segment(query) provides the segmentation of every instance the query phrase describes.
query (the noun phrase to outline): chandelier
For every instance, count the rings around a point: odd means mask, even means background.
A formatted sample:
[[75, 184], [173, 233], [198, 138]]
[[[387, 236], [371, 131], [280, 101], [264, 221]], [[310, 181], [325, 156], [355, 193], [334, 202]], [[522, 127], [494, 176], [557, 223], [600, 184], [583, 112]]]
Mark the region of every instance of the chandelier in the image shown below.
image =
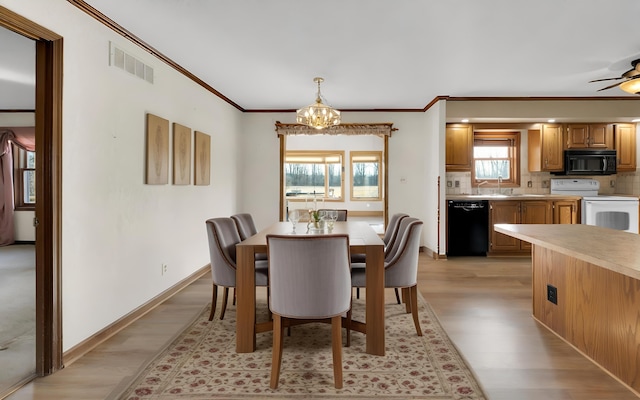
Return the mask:
[[304, 124], [317, 129], [323, 129], [333, 125], [340, 125], [340, 111], [322, 103], [322, 98], [320, 90], [320, 84], [325, 80], [319, 76], [313, 79], [317, 83], [318, 87], [316, 103], [297, 110], [296, 114], [297, 116], [297, 123]]

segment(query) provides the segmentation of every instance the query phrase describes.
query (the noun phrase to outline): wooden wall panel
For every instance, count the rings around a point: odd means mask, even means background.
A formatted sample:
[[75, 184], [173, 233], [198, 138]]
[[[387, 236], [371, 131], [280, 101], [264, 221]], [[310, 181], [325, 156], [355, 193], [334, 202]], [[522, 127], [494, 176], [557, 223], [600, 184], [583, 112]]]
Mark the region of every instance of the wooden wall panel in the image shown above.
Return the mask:
[[[534, 317], [558, 334], [589, 358], [618, 378], [636, 392], [640, 392], [640, 281], [554, 251], [534, 246], [532, 262], [533, 274], [533, 309]], [[558, 293], [558, 306], [547, 300], [547, 283], [556, 286]]]
[[[565, 331], [566, 299], [565, 268], [564, 264], [566, 259], [560, 254], [534, 245], [533, 254], [534, 263], [533, 266], [533, 286], [534, 316], [543, 323], [560, 335], [564, 337]], [[557, 288], [558, 292], [558, 305], [554, 304], [547, 300], [547, 285], [549, 284]]]

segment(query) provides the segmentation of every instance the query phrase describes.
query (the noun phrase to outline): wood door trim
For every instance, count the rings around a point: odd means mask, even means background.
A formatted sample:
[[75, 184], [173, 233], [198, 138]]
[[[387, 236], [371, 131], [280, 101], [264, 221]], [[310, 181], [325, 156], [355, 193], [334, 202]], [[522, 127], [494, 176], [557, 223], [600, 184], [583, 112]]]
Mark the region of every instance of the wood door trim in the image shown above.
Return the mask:
[[19, 15], [4, 7], [0, 7], [0, 25], [6, 28], [36, 41], [36, 104], [35, 117], [37, 150], [36, 151], [36, 190], [38, 194], [35, 214], [39, 224], [36, 228], [36, 373], [41, 376], [50, 374], [62, 368], [61, 268], [61, 208], [62, 196], [61, 175], [62, 110], [63, 40], [61, 36]]

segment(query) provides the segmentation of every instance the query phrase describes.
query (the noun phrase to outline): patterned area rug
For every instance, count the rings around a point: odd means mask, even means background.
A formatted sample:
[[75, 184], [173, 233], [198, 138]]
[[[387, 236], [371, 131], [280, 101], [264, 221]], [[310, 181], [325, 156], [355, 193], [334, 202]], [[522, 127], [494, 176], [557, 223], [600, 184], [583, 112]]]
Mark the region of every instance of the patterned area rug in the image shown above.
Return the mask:
[[[419, 296], [420, 305], [419, 312], [424, 337], [418, 337], [410, 314], [404, 314], [404, 306], [389, 302], [386, 306], [386, 356], [374, 356], [365, 353], [365, 335], [353, 331], [351, 347], [343, 347], [344, 389], [334, 389], [331, 351], [330, 324], [316, 323], [293, 327], [291, 336], [285, 336], [280, 382], [277, 391], [269, 388], [271, 357], [272, 333], [262, 333], [257, 335], [257, 349], [254, 353], [242, 354], [235, 353], [235, 306], [228, 307], [224, 320], [220, 321], [217, 314], [212, 322], [208, 321], [209, 307], [205, 308], [190, 326], [152, 360], [131, 382], [125, 390], [113, 395], [118, 399], [136, 400], [149, 399], [263, 399], [317, 398], [322, 399], [350, 398], [421, 399], [437, 400], [454, 399], [485, 399], [484, 394], [460, 355], [450, 341], [429, 305]], [[356, 320], [364, 320], [364, 302], [362, 298], [353, 302], [353, 315]], [[258, 304], [258, 320], [267, 320], [265, 300]]]

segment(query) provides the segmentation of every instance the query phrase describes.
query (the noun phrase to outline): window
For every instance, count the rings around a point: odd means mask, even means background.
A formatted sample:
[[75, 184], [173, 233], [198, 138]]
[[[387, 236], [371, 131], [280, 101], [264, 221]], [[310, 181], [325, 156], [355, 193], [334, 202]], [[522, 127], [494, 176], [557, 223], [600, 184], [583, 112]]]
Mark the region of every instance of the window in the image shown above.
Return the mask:
[[486, 187], [516, 187], [520, 185], [520, 162], [518, 156], [520, 152], [520, 132], [474, 132], [472, 180], [472, 186], [476, 186], [487, 183]]
[[286, 198], [291, 199], [298, 197], [306, 199], [316, 197], [319, 199], [332, 200], [343, 200], [343, 178], [342, 174], [344, 169], [343, 158], [344, 160], [344, 152], [332, 151], [287, 151], [285, 157], [284, 169], [286, 182], [285, 186]]
[[14, 164], [16, 166], [14, 178], [15, 206], [16, 209], [34, 209], [36, 201], [35, 182], [35, 152], [25, 150], [14, 145], [13, 144]]
[[354, 151], [350, 153], [351, 177], [351, 200], [357, 201], [360, 200], [366, 201], [382, 199], [382, 191], [381, 178], [380, 174], [382, 161], [382, 152], [358, 152]]

